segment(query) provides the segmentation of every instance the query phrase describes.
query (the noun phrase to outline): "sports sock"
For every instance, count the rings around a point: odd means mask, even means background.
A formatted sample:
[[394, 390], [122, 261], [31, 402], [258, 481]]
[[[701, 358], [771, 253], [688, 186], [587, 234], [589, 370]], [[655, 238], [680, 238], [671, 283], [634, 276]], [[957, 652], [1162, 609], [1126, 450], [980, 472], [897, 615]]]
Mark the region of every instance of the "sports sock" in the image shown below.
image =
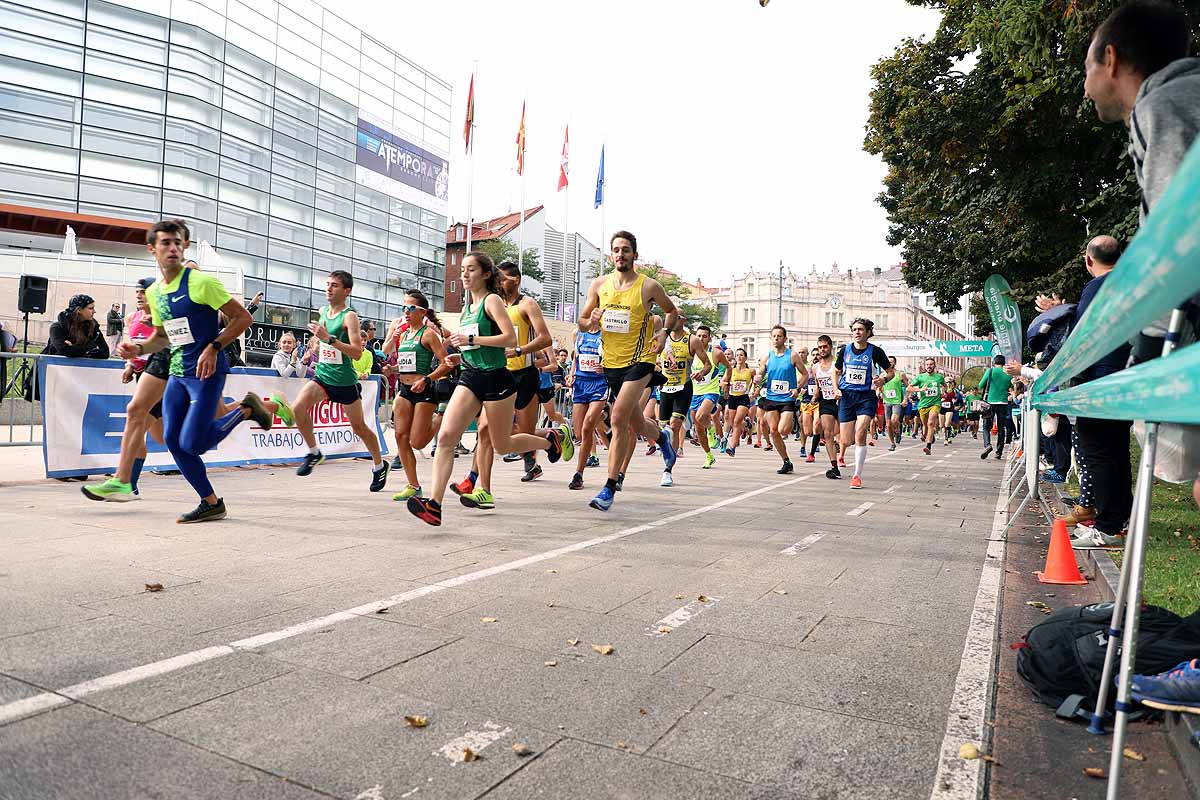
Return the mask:
[[535, 461], [531, 452], [523, 454], [524, 465], [526, 473], [530, 471], [536, 466], [536, 461]]
[[144, 465], [145, 460], [140, 458], [134, 460], [131, 471], [130, 481], [130, 485], [133, 491], [138, 491], [138, 481]]
[[312, 455], [317, 455], [321, 452], [318, 446], [314, 446], [310, 448], [309, 453]]
[[616, 490], [617, 479], [611, 478], [608, 478], [605, 485], [610, 491], [615, 492]]
[[812, 441], [809, 450], [809, 454], [814, 456], [818, 453], [819, 447], [819, 442], [820, 438], [818, 434], [814, 434], [812, 437]]
[[865, 447], [861, 446], [856, 448], [855, 457], [855, 476], [860, 476], [863, 467], [867, 458], [867, 451]]
[[477, 472], [472, 470], [468, 475], [468, 479], [473, 485], [477, 480], [478, 476]]

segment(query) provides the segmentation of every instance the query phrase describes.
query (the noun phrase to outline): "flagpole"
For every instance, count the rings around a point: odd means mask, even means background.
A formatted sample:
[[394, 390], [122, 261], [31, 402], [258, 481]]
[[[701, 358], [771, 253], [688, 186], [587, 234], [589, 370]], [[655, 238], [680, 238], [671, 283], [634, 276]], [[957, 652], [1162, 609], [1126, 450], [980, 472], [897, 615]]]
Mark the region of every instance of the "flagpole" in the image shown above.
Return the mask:
[[525, 239], [525, 232], [524, 225], [525, 219], [526, 197], [525, 191], [526, 187], [523, 165], [525, 152], [525, 119], [526, 101], [523, 102], [519, 133], [520, 141], [520, 151], [518, 161], [518, 168], [520, 184], [520, 214], [519, 235], [518, 268], [523, 276], [523, 254]]
[[467, 145], [468, 173], [467, 218], [466, 246], [465, 253], [470, 253], [472, 246], [473, 220], [473, 207], [474, 167], [473, 151], [475, 122], [474, 118], [473, 85], [478, 73], [478, 60], [475, 60], [471, 83], [468, 113], [469, 134]]
[[[602, 185], [600, 226], [601, 228], [599, 247], [601, 254], [601, 259], [599, 267], [599, 274], [603, 274], [606, 261], [605, 240], [606, 231], [605, 222], [605, 216], [608, 197], [606, 172], [603, 177]], [[606, 148], [606, 140], [602, 145], [602, 158]]]

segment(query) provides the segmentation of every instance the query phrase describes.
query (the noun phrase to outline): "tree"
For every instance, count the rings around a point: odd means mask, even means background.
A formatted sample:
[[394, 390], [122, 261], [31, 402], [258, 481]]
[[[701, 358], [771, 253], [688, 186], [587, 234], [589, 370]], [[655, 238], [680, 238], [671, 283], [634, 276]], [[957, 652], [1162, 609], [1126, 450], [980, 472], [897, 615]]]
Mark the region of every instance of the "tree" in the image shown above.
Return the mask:
[[[1118, 1], [1034, 0], [908, 0], [909, 4], [942, 9], [943, 19], [932, 39], [908, 39], [874, 67], [865, 150], [881, 156], [889, 169], [878, 201], [889, 215], [888, 244], [903, 247], [905, 281], [922, 292], [933, 292], [941, 309], [956, 308], [963, 293], [979, 291], [986, 276], [996, 271], [1009, 279], [1024, 314], [1033, 312], [1032, 299], [1039, 293], [1055, 292], [1073, 297], [1087, 277], [1080, 261], [1087, 239], [1108, 232], [1127, 242], [1137, 227], [1138, 189], [1126, 150], [1126, 129], [1098, 122], [1092, 103], [1083, 97], [1083, 62], [1093, 31]], [[1180, 0], [1195, 26], [1200, 20], [1200, 0]]]
[[[518, 263], [519, 245], [511, 240], [503, 237], [480, 241], [474, 248], [486, 253], [498, 264], [506, 260]], [[539, 263], [538, 251], [534, 248], [526, 248], [521, 257], [522, 274], [539, 282], [544, 281], [544, 276]]]
[[[722, 324], [717, 308], [690, 301], [691, 292], [674, 273], [665, 270], [656, 261], [636, 267], [638, 272], [660, 283], [666, 293], [676, 305], [679, 312], [687, 317], [690, 326], [694, 327], [701, 324], [707, 325], [715, 334]], [[590, 275], [593, 278], [598, 277], [600, 262], [594, 259], [589, 262]], [[607, 274], [613, 271], [614, 266], [610, 259], [606, 258], [603, 273]], [[663, 311], [655, 306], [653, 313], [662, 316]]]

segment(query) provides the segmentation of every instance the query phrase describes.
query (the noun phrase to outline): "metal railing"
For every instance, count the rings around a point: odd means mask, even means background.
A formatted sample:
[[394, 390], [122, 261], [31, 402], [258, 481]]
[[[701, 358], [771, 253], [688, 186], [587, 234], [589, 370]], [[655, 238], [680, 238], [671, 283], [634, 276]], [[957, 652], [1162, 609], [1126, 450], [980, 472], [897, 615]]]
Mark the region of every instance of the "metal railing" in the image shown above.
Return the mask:
[[[0, 275], [17, 276], [23, 274], [39, 275], [54, 281], [71, 281], [128, 286], [141, 277], [158, 274], [155, 261], [148, 259], [132, 259], [95, 255], [67, 255], [59, 253], [12, 249], [0, 249]], [[218, 277], [227, 290], [240, 295], [244, 289], [241, 269], [218, 264], [204, 263], [202, 268]]]
[[42, 442], [42, 420], [39, 388], [37, 384], [37, 360], [49, 357], [34, 353], [0, 352], [0, 447], [21, 446], [40, 446]]

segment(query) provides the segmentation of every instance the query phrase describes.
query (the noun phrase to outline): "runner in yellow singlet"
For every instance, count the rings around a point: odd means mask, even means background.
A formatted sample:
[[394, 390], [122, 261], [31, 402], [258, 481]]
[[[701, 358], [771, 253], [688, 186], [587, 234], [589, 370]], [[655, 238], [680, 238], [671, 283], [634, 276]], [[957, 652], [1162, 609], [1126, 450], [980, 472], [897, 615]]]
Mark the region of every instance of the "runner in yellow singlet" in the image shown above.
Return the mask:
[[724, 452], [731, 457], [735, 455], [736, 448], [740, 442], [746, 417], [751, 407], [750, 394], [755, 385], [755, 371], [748, 367], [746, 351], [739, 347], [735, 352], [735, 360], [732, 368], [726, 372], [721, 388], [727, 393], [728, 399], [726, 414], [727, 418], [727, 434], [731, 440]]

